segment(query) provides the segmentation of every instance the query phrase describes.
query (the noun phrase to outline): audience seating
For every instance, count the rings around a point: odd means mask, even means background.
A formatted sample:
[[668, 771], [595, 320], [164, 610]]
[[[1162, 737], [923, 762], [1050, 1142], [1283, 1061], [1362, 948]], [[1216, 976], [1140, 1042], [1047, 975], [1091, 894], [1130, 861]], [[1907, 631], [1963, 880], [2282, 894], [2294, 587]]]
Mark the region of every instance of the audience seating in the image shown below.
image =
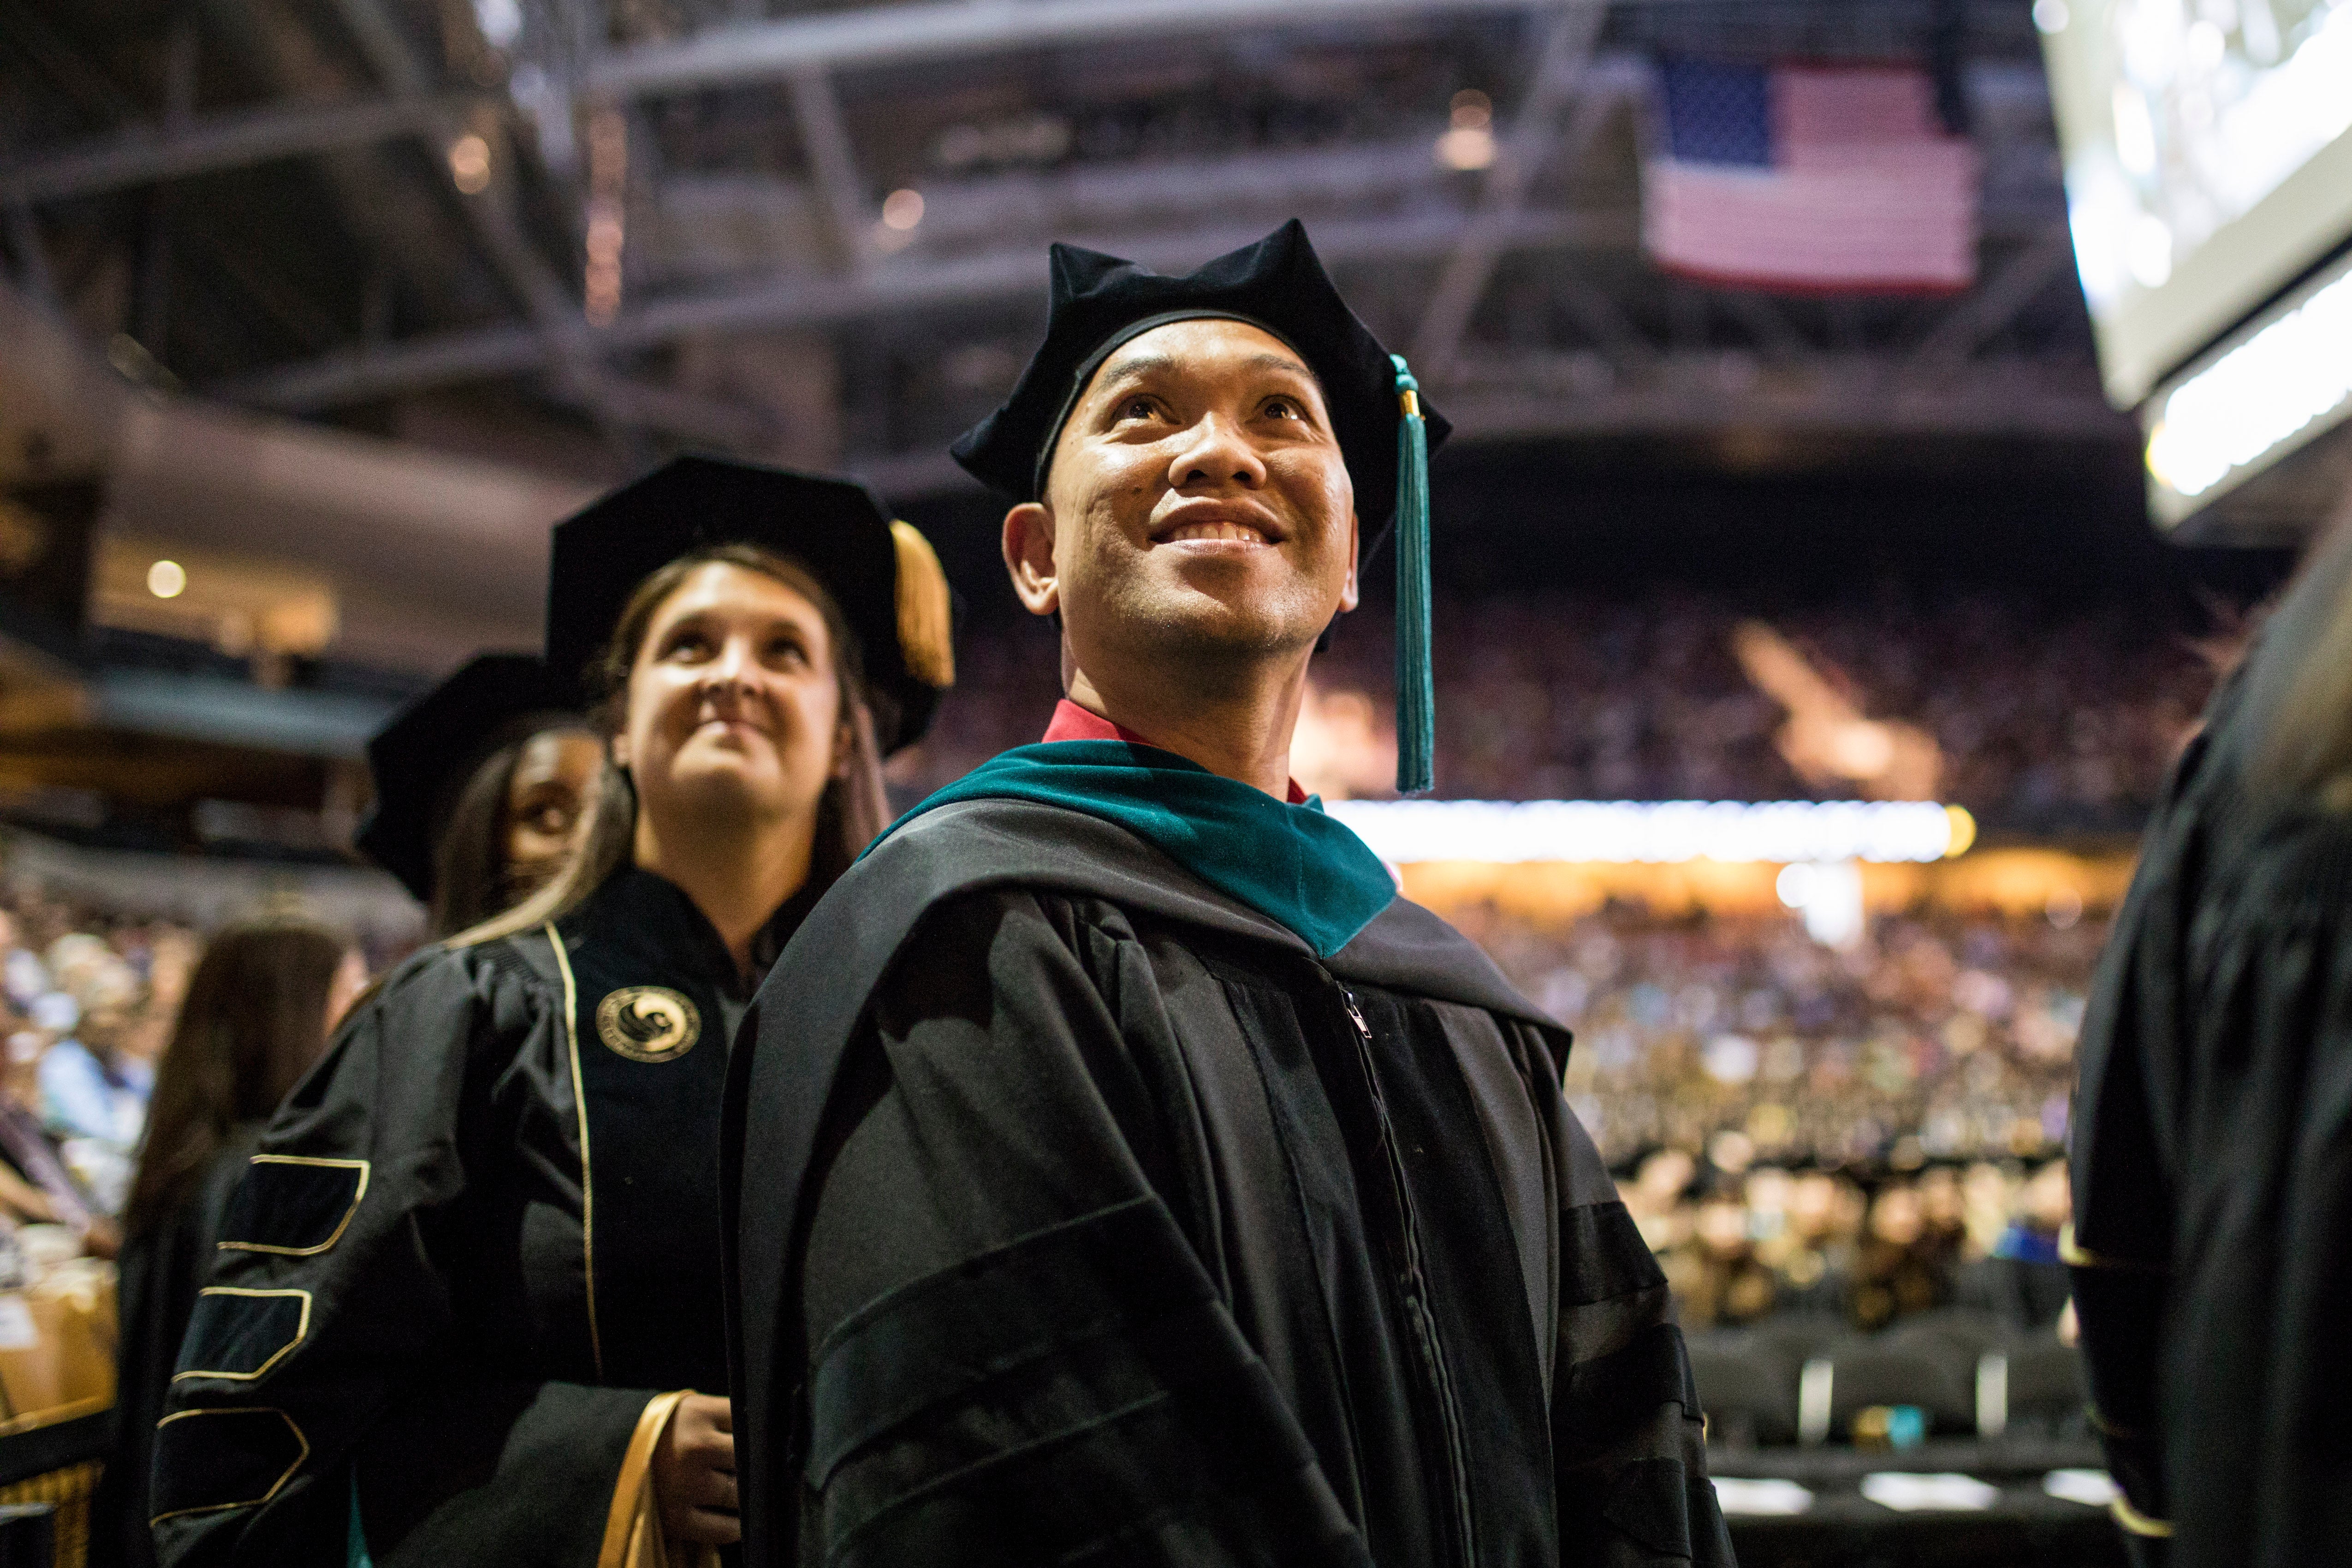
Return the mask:
[[2010, 1333], [1986, 1313], [1957, 1309], [1924, 1315], [1874, 1335], [1859, 1334], [1831, 1319], [1799, 1316], [1774, 1319], [1750, 1328], [1694, 1333], [1688, 1340], [1694, 1380], [1709, 1421], [1709, 1441], [1736, 1447], [1852, 1441], [1857, 1417], [1876, 1407], [1913, 1406], [1922, 1413], [1925, 1435], [1939, 1437], [2066, 1436], [2083, 1431], [2084, 1393], [2078, 1351], [2059, 1342], [2054, 1332]]

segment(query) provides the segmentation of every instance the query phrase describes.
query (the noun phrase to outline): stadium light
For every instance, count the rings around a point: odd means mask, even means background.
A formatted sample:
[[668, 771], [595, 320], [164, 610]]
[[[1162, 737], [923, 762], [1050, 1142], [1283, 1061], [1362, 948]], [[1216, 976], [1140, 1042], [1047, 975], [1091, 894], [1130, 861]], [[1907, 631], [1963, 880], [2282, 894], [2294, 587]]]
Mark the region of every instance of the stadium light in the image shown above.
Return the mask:
[[2153, 402], [2146, 453], [2147, 467], [2158, 489], [2159, 510], [2176, 514], [2247, 476], [2332, 424], [2352, 407], [2352, 266], [2346, 266], [2183, 378]]
[[1327, 808], [1387, 861], [1402, 865], [1434, 861], [1617, 863], [1669, 863], [1703, 859], [1725, 862], [1801, 864], [1929, 862], [1963, 853], [1975, 839], [1975, 824], [1965, 809], [1927, 802], [1499, 802], [1405, 800], [1335, 802]]

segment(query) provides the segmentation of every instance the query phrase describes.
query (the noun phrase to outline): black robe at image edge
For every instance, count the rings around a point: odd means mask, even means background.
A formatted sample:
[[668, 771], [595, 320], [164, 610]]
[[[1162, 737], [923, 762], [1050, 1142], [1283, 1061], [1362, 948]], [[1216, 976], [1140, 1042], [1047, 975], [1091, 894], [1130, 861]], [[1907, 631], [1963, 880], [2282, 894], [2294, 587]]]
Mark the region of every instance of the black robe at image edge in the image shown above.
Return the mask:
[[2142, 1561], [2189, 1568], [2294, 1568], [2346, 1559], [2352, 1533], [2352, 817], [2262, 795], [2246, 785], [2266, 679], [2310, 626], [2290, 605], [2210, 709], [2205, 731], [2186, 750], [2143, 844], [2141, 863], [2094, 981], [2081, 1038], [2071, 1153], [2074, 1204], [2073, 1278], [2095, 1422], [2134, 1519], [2172, 1529], [2126, 1537]]

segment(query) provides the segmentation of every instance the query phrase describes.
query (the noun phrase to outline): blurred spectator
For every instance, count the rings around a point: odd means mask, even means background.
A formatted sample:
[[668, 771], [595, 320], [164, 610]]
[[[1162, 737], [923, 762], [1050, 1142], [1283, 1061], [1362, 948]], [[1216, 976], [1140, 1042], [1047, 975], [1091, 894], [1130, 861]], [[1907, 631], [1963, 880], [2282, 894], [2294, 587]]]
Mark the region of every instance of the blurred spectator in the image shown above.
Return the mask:
[[117, 1553], [100, 1561], [152, 1563], [145, 1502], [150, 1444], [197, 1292], [212, 1263], [219, 1219], [270, 1114], [321, 1052], [331, 1028], [365, 983], [362, 960], [342, 938], [312, 925], [275, 921], [229, 928], [215, 937], [189, 981], [185, 1001], [157, 1074], [152, 1113], [126, 1211], [121, 1277], [118, 1455], [108, 1465], [109, 1484], [98, 1531]]
[[1762, 1320], [1774, 1310], [1779, 1284], [1775, 1272], [1759, 1259], [1750, 1231], [1748, 1206], [1738, 1191], [1727, 1186], [1715, 1192], [1698, 1205], [1689, 1243], [1664, 1260], [1664, 1267], [1679, 1302], [1682, 1321], [1687, 1327], [1739, 1326]]
[[2059, 1256], [2060, 1237], [2072, 1214], [2067, 1162], [2057, 1158], [2043, 1164], [2021, 1186], [2011, 1219], [1995, 1240], [1987, 1258], [1973, 1265], [1963, 1283], [1962, 1295], [1967, 1303], [1995, 1314], [2010, 1327], [2020, 1331], [2046, 1328], [2057, 1322], [2071, 1296], [2071, 1281]]
[[1895, 1180], [1884, 1184], [1871, 1200], [1865, 1236], [1857, 1250], [1855, 1267], [1845, 1293], [1845, 1312], [1850, 1324], [1864, 1332], [1879, 1330], [1902, 1318], [1934, 1310], [1948, 1301], [1956, 1283], [1936, 1240], [1929, 1233], [1918, 1187], [1908, 1181]]
[[97, 1199], [73, 1170], [38, 1112], [42, 1098], [37, 1075], [50, 1044], [45, 1035], [33, 1029], [17, 1029], [5, 1037], [5, 1069], [0, 1069], [0, 1208], [17, 1222], [62, 1225], [81, 1239], [86, 1248], [106, 1258], [114, 1255], [120, 1237]]

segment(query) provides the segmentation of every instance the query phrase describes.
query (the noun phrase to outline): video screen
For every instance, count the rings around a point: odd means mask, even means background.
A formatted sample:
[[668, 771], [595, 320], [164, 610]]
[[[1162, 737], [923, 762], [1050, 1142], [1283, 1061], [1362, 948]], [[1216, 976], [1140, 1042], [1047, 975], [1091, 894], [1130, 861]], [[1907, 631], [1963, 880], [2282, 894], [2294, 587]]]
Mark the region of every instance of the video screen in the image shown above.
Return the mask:
[[2126, 408], [2143, 398], [2154, 384], [2352, 236], [2352, 0], [2039, 0], [2037, 6], [2063, 148], [2070, 219], [2082, 279], [2098, 337], [2108, 398]]

